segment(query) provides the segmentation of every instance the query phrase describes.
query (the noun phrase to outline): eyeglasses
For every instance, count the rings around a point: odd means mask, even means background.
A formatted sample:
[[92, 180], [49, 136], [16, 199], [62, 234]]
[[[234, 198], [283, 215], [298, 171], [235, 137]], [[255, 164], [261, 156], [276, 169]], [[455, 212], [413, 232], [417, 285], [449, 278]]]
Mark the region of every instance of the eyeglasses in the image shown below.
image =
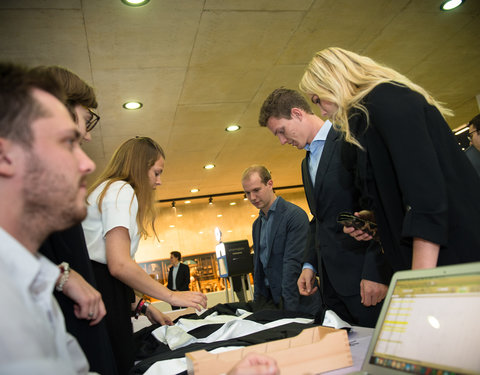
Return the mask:
[[91, 116], [89, 120], [86, 123], [86, 132], [88, 132], [92, 131], [95, 126], [97, 125], [100, 119], [100, 116], [94, 112], [89, 108], [87, 108], [87, 109]]
[[471, 141], [472, 141], [473, 135], [473, 134], [478, 132], [478, 130], [474, 130], [474, 131], [468, 133], [467, 136], [468, 140]]

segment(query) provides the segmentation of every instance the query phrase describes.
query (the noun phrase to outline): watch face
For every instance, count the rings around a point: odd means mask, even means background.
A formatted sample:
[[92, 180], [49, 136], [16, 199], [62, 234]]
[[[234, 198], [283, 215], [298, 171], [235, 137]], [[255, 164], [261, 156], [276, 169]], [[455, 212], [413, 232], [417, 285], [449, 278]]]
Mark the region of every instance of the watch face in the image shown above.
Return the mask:
[[216, 240], [217, 242], [221, 242], [221, 238], [222, 234], [219, 228], [217, 227], [215, 227], [214, 231]]

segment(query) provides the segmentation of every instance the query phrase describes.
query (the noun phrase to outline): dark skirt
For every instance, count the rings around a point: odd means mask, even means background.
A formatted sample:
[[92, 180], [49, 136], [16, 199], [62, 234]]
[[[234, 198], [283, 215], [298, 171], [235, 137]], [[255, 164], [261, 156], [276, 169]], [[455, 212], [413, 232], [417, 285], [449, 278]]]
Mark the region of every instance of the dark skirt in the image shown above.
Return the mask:
[[110, 338], [117, 367], [118, 373], [122, 375], [127, 374], [134, 364], [134, 352], [135, 348], [133, 338], [133, 329], [131, 321], [131, 305], [135, 300], [135, 296], [133, 290], [122, 282], [110, 275], [107, 265], [92, 261], [92, 265], [97, 283], [98, 290], [100, 291], [107, 310], [106, 320], [107, 330]]

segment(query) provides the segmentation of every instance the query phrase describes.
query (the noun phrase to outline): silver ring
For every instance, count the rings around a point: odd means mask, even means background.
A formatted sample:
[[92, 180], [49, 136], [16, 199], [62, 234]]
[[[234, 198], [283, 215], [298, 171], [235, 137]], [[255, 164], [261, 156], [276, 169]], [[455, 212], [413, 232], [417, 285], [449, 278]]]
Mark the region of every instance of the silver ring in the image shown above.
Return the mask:
[[90, 312], [88, 315], [89, 318], [93, 318], [94, 314], [93, 312]]

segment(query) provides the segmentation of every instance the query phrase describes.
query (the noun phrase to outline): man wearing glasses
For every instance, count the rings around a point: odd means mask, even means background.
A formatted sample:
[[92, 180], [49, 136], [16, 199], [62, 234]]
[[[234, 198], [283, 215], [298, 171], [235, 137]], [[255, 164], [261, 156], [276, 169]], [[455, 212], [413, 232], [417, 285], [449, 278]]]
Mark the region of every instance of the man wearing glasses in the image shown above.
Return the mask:
[[480, 177], [480, 114], [472, 119], [467, 125], [469, 128], [468, 138], [470, 142], [470, 147], [464, 152], [469, 159]]
[[[96, 284], [94, 278], [91, 263], [88, 255], [81, 223], [68, 229], [51, 234], [38, 251], [60, 267], [61, 274], [57, 281], [54, 295], [62, 311], [67, 331], [76, 338], [87, 358], [90, 365], [90, 370], [105, 375], [116, 375], [115, 364], [105, 324], [102, 320], [107, 312], [100, 294], [95, 288]], [[93, 110], [98, 106], [93, 88], [75, 74], [63, 68], [56, 66], [34, 68], [34, 70], [48, 75], [62, 86], [66, 95], [66, 106], [80, 133], [81, 139], [79, 143], [92, 141], [90, 133], [98, 123], [100, 118]]]

